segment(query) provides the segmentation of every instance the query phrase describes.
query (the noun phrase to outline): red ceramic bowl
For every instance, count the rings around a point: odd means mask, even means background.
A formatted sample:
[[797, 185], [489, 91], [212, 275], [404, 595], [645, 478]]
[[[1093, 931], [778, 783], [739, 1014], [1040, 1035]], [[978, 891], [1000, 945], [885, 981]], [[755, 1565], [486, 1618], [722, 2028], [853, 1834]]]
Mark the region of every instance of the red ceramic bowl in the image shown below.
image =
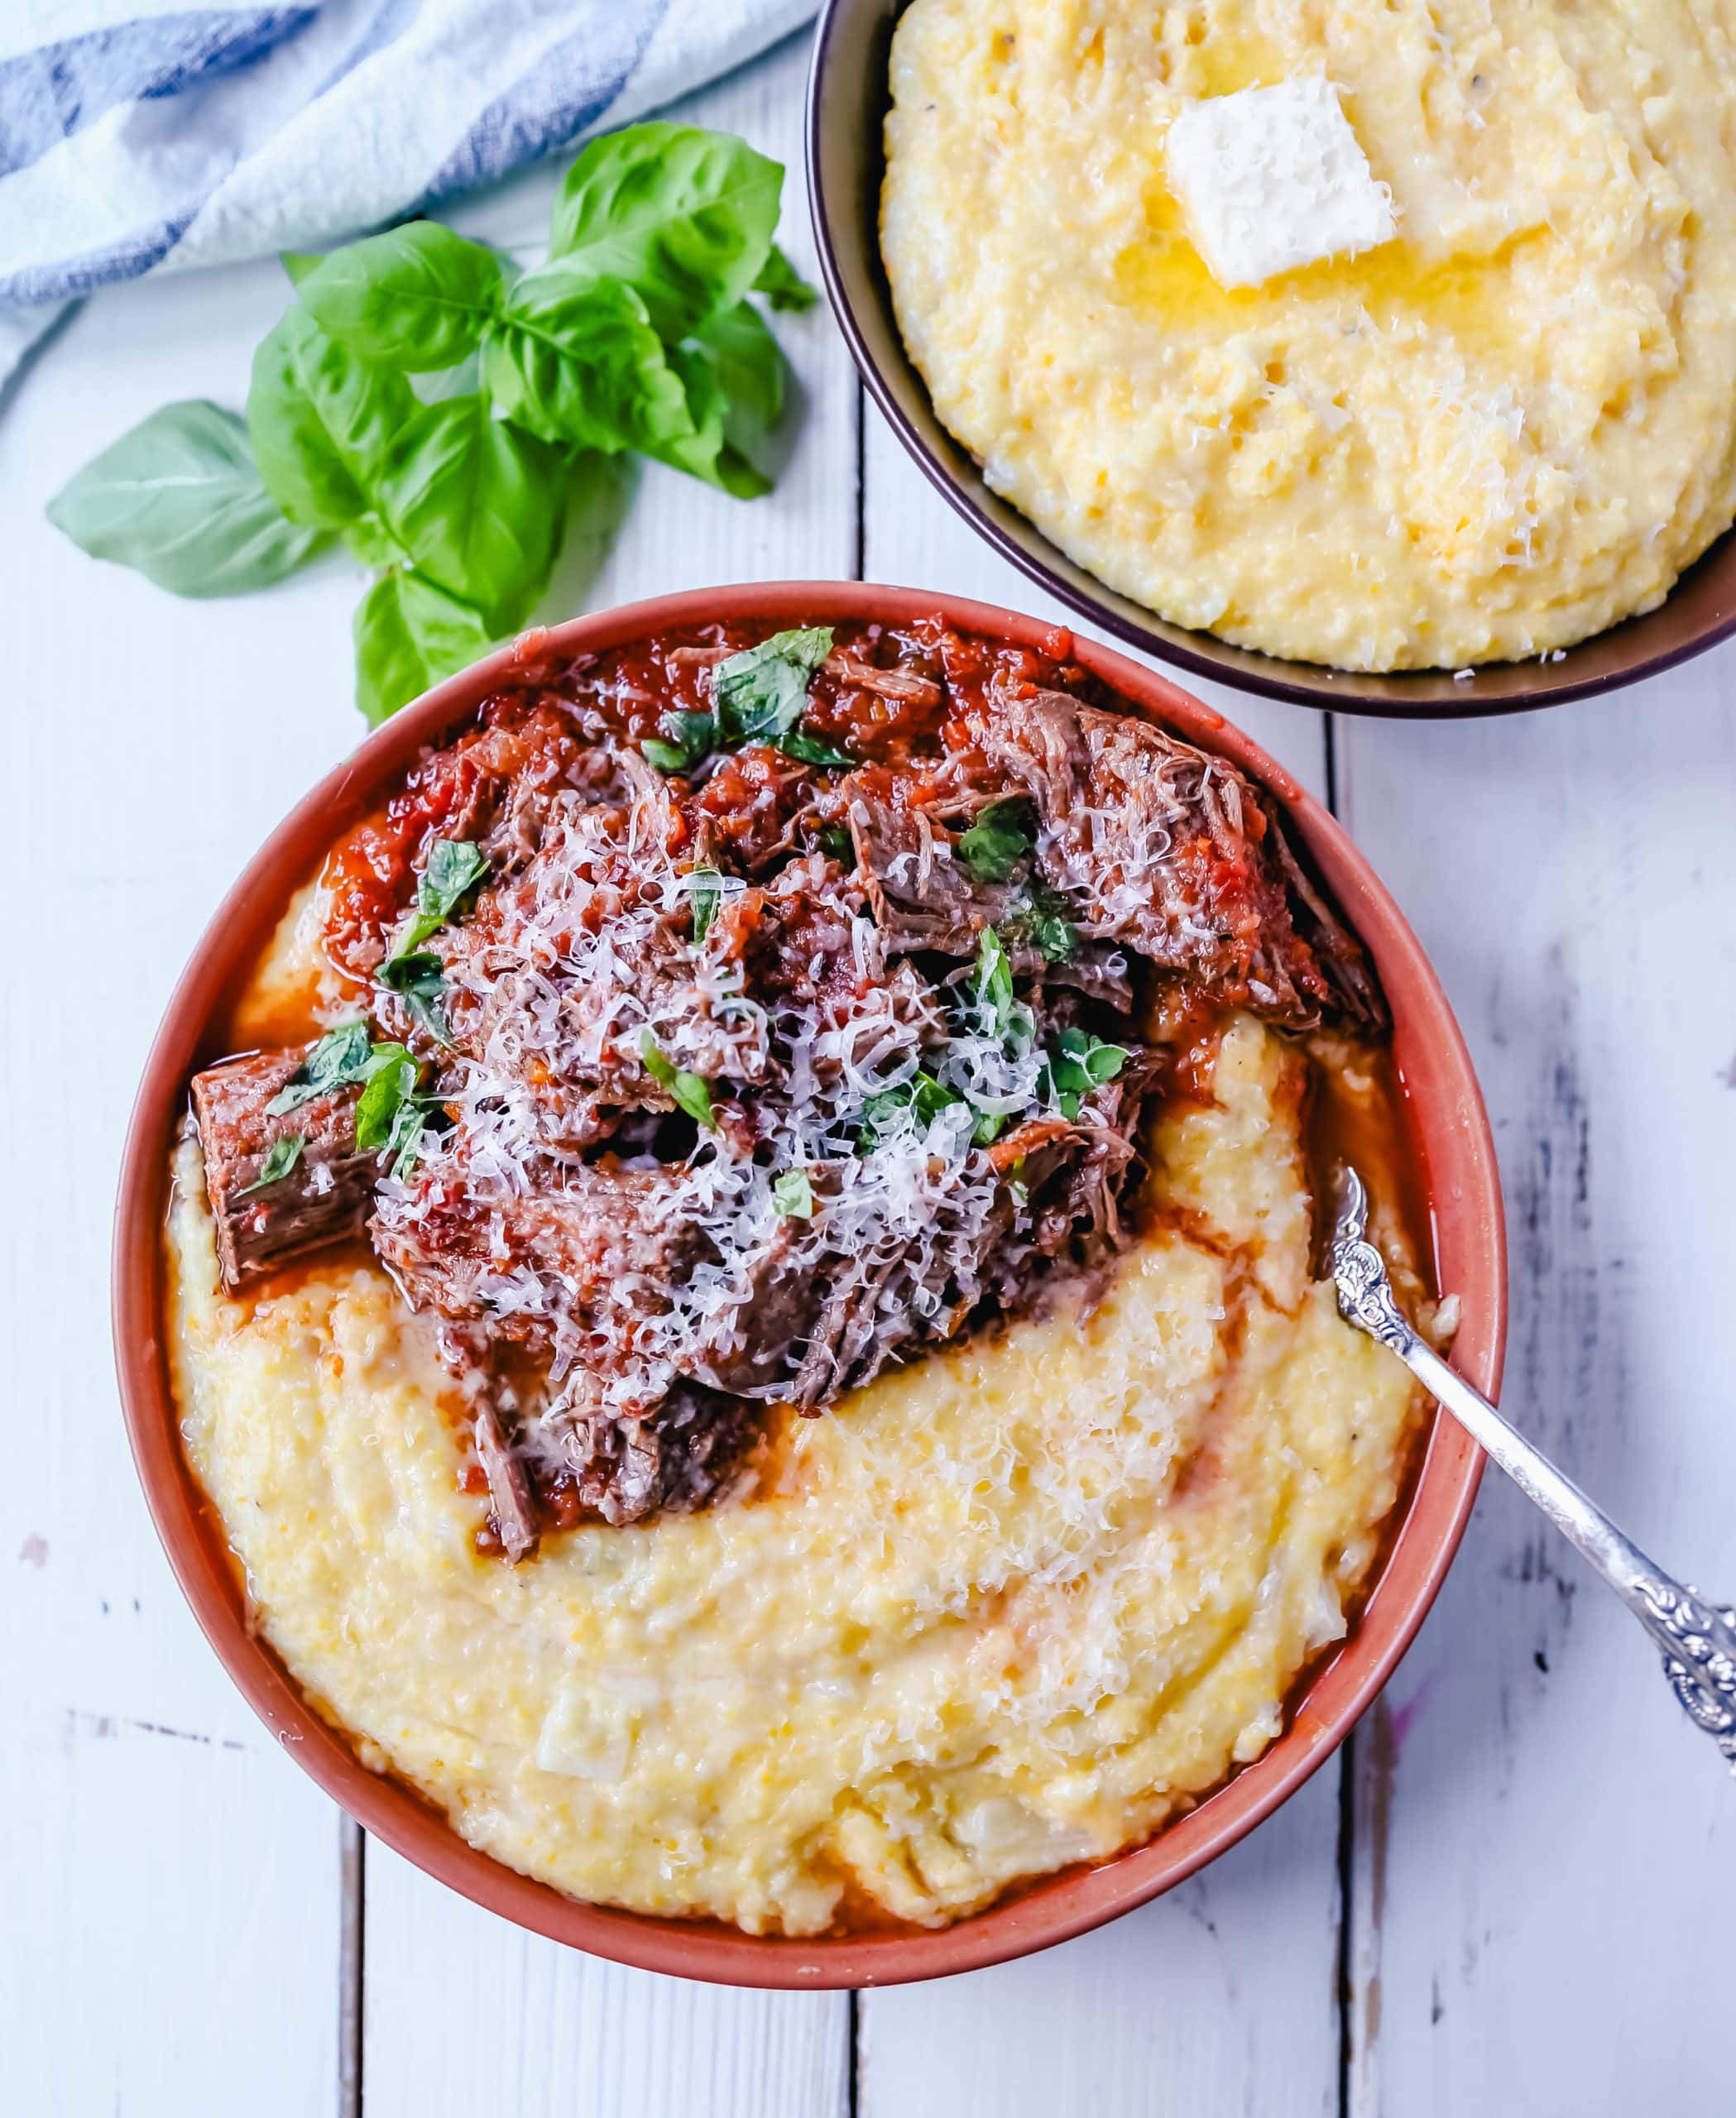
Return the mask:
[[[742, 1986], [807, 1989], [886, 1984], [976, 1968], [1048, 1946], [1096, 1926], [1168, 1890], [1240, 1839], [1323, 1763], [1377, 1693], [1410, 1641], [1439, 1588], [1470, 1513], [1481, 1456], [1459, 1429], [1439, 1416], [1379, 1577], [1346, 1641], [1297, 1695], [1284, 1733], [1262, 1757], [1146, 1846], [1095, 1868], [1068, 1870], [946, 1930], [814, 1939], [755, 1938], [718, 1924], [639, 1915], [577, 1902], [467, 1846], [438, 1812], [400, 1783], [372, 1773], [309, 1706], [265, 1642], [250, 1633], [220, 1530], [183, 1457], [162, 1342], [163, 1230], [170, 1138], [228, 993], [272, 931], [285, 903], [337, 836], [368, 812], [424, 744], [440, 740], [513, 670], [509, 649], [451, 679], [398, 714], [307, 796], [268, 840], [218, 912], [173, 995], [146, 1066], [124, 1154], [113, 1253], [113, 1323], [122, 1399], [139, 1475], [171, 1565], [210, 1643], [269, 1729], [350, 1815], [408, 1859], [492, 1911], [559, 1941], [639, 1967]], [[1438, 1284], [1463, 1301], [1455, 1365], [1491, 1395], [1499, 1382], [1505, 1325], [1504, 1230], [1493, 1140], [1465, 1047], [1439, 982], [1393, 902], [1331, 816], [1237, 729], [1159, 676], [1092, 641], [1074, 640], [1073, 657], [1193, 742], [1222, 753], [1272, 790], [1372, 955], [1392, 1006], [1408, 1127], [1433, 1224]], [[803, 622], [832, 616], [903, 621], [941, 611], [958, 627], [1057, 652], [1053, 628], [988, 605], [877, 585], [827, 581], [688, 592], [573, 621], [538, 640], [563, 653], [606, 649], [655, 630], [716, 619]]]

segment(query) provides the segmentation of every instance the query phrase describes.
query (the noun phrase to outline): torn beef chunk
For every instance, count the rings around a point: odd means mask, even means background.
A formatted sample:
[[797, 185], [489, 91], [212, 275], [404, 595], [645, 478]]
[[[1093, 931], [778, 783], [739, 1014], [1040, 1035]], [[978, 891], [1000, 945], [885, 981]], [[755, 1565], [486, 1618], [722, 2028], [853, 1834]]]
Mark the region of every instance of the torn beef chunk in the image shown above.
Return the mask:
[[[1174, 971], [1291, 1028], [1313, 1028], [1331, 1011], [1366, 1029], [1384, 1027], [1379, 999], [1359, 947], [1302, 876], [1270, 799], [1227, 761], [1196, 750], [1135, 716], [1086, 706], [1067, 692], [1038, 690], [1006, 694], [981, 715], [980, 740], [987, 764], [1032, 795], [1042, 822], [1038, 856], [1047, 882], [1068, 896], [1084, 933], [1125, 943], [1159, 969]], [[1297, 913], [1310, 932], [1297, 932]]]
[[704, 1242], [699, 1229], [679, 1216], [677, 1180], [660, 1171], [627, 1170], [586, 1163], [564, 1173], [542, 1172], [543, 1188], [509, 1191], [495, 1198], [470, 1181], [463, 1164], [442, 1159], [415, 1175], [407, 1185], [383, 1186], [370, 1227], [374, 1245], [413, 1305], [449, 1319], [485, 1322], [501, 1336], [543, 1352], [563, 1351], [568, 1365], [583, 1358], [611, 1364], [666, 1303], [668, 1291], [699, 1256]]
[[1006, 886], [976, 880], [956, 857], [951, 837], [922, 807], [897, 808], [857, 783], [850, 786], [847, 821], [856, 859], [883, 945], [892, 954], [928, 949], [957, 956], [973, 954], [983, 929], [1000, 925], [1007, 915], [1011, 894]]
[[559, 1446], [553, 1464], [533, 1473], [544, 1514], [562, 1527], [589, 1518], [617, 1525], [637, 1521], [657, 1512], [693, 1512], [718, 1500], [740, 1483], [760, 1430], [763, 1408], [739, 1398], [688, 1383], [672, 1388], [652, 1413], [640, 1418], [620, 1418], [599, 1407], [557, 1416], [551, 1423]]
[[[192, 1102], [204, 1158], [223, 1286], [231, 1293], [292, 1258], [362, 1232], [372, 1200], [378, 1158], [355, 1148], [355, 1109], [359, 1090], [344, 1087], [308, 1100], [290, 1113], [270, 1115], [266, 1107], [299, 1072], [309, 1047], [298, 1047], [227, 1061], [196, 1076], [191, 1085]], [[273, 1152], [290, 1164], [275, 1181], [264, 1181]]]
[[509, 1563], [516, 1565], [535, 1551], [540, 1534], [536, 1503], [530, 1477], [518, 1453], [507, 1443], [494, 1407], [484, 1402], [477, 1411], [472, 1429], [473, 1445], [487, 1482], [496, 1533]]

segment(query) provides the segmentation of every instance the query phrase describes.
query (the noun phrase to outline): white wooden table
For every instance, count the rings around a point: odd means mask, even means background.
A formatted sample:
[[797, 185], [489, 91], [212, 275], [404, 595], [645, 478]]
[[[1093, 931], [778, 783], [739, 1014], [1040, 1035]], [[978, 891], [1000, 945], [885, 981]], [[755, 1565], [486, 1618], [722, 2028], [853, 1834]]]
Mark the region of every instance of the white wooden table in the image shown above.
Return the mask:
[[[198, 1635], [156, 1544], [122, 1440], [101, 1295], [119, 1142], [141, 1057], [176, 970], [224, 886], [290, 802], [356, 740], [347, 623], [360, 579], [337, 562], [266, 597], [193, 606], [84, 558], [43, 523], [42, 502], [96, 448], [167, 399], [242, 400], [251, 350], [285, 299], [278, 270], [262, 265], [94, 299], [35, 362], [0, 414], [0, 607], [4, 609], [5, 1095], [0, 1097], [8, 1371], [0, 1679], [0, 2108], [12, 2118], [1057, 2118], [1057, 2114], [1717, 2118], [1736, 2107], [1729, 2054], [1736, 1941], [1736, 1789], [1671, 1703], [1638, 1632], [1493, 1473], [1449, 1585], [1385, 1699], [1338, 1758], [1241, 1848], [1141, 1914], [1038, 1959], [940, 1984], [850, 1996], [717, 1991], [587, 1961], [478, 1912], [357, 1833], [261, 1732]], [[1422, 932], [1460, 1013], [1494, 1114], [1510, 1213], [1513, 1314], [1506, 1406], [1666, 1562], [1707, 1588], [1736, 1593], [1736, 649], [1614, 698], [1508, 721], [1402, 726], [1214, 696], [1306, 782], [1328, 793]], [[774, 498], [746, 507], [654, 468], [602, 571], [557, 585], [556, 613], [714, 580], [854, 574], [1043, 606], [929, 491], [872, 411], [825, 310], [784, 327], [808, 398], [795, 458]], [[788, 243], [811, 266], [800, 178], [800, 40], [692, 103], [789, 164]], [[540, 175], [468, 209], [461, 224], [525, 250], [538, 244], [553, 183]]]

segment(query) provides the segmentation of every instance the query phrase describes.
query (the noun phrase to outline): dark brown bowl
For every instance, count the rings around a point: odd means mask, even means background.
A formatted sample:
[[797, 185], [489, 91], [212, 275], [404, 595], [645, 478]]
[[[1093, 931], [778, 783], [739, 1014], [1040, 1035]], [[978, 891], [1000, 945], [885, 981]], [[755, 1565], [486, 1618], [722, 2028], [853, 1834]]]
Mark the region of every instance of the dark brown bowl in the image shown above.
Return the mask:
[[1736, 634], [1736, 533], [1726, 534], [1687, 573], [1657, 609], [1614, 626], [1566, 650], [1560, 660], [1491, 663], [1460, 680], [1442, 671], [1370, 675], [1268, 656], [1170, 623], [1110, 587], [1070, 559], [1026, 517], [988, 488], [977, 462], [941, 424], [898, 330], [877, 237], [892, 28], [909, 0], [824, 0], [816, 36], [808, 89], [807, 155], [812, 216], [825, 287], [866, 387], [905, 447], [937, 489], [995, 549], [1072, 611], [1156, 659], [1244, 690], [1329, 710], [1401, 717], [1465, 716], [1532, 709], [1619, 688], [1661, 673]]
[[[579, 1903], [468, 1846], [435, 1809], [398, 1781], [369, 1771], [306, 1701], [268, 1646], [251, 1631], [222, 1532], [184, 1458], [164, 1349], [164, 1231], [170, 1146], [194, 1070], [209, 1057], [228, 997], [273, 931], [285, 903], [338, 836], [370, 812], [424, 745], [441, 740], [513, 671], [514, 649], [503, 649], [451, 679], [393, 717], [306, 797], [267, 841], [219, 908], [175, 991], [149, 1057], [124, 1151], [113, 1258], [114, 1335], [122, 1398], [137, 1467], [167, 1555], [208, 1640], [268, 1728], [349, 1814], [405, 1857], [487, 1909], [550, 1938], [632, 1966], [725, 1983], [802, 1990], [892, 1983], [976, 1968], [1070, 1938], [1164, 1892], [1243, 1837], [1327, 1759], [1396, 1665], [1437, 1592], [1470, 1515], [1483, 1459], [1463, 1431], [1440, 1416], [1367, 1604], [1338, 1651], [1298, 1692], [1284, 1732], [1264, 1756], [1147, 1845], [1096, 1867], [1072, 1869], [943, 1931], [812, 1939], [754, 1938], [724, 1925], [637, 1914]], [[1394, 1052], [1419, 1182], [1435, 1230], [1436, 1282], [1463, 1301], [1454, 1365], [1490, 1395], [1499, 1384], [1505, 1327], [1504, 1234], [1494, 1143], [1469, 1057], [1441, 985], [1392, 899], [1332, 817], [1237, 729], [1152, 671], [1089, 640], [1072, 642], [1075, 659], [1192, 741], [1225, 755], [1270, 789], [1373, 957], [1394, 1016]], [[1048, 652], [1069, 652], [1042, 622], [962, 599], [856, 582], [804, 582], [693, 591], [584, 617], [534, 636], [540, 651], [602, 651], [657, 630], [715, 620], [803, 623], [832, 616], [903, 621], [941, 611], [959, 627]]]

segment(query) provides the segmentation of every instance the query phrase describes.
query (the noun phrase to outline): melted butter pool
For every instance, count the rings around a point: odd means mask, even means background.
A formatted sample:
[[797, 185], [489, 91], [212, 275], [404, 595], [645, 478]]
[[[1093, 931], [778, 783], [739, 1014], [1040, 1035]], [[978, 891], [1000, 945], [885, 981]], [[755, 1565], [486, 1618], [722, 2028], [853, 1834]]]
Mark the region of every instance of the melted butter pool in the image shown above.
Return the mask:
[[1383, 330], [1412, 323], [1450, 334], [1465, 351], [1481, 356], [1499, 355], [1523, 337], [1527, 319], [1514, 288], [1515, 268], [1527, 247], [1550, 242], [1547, 231], [1521, 231], [1491, 250], [1446, 252], [1401, 237], [1355, 257], [1326, 260], [1278, 276], [1256, 287], [1221, 287], [1186, 232], [1182, 210], [1160, 175], [1146, 187], [1144, 235], [1117, 255], [1112, 265], [1116, 295], [1125, 305], [1147, 309], [1170, 327], [1211, 336], [1280, 322], [1302, 303], [1336, 300], [1350, 315], [1362, 308]]

